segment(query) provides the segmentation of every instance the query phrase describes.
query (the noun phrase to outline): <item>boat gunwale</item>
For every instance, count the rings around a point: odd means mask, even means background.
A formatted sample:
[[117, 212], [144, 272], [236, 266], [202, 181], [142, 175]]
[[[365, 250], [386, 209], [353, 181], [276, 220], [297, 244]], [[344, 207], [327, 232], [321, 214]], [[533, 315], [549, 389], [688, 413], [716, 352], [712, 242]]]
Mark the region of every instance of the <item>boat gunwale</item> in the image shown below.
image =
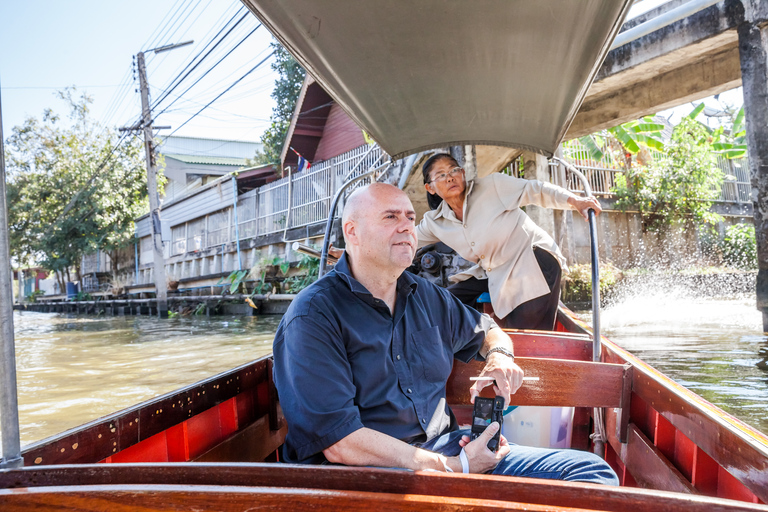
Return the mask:
[[493, 475], [457, 474], [427, 471], [414, 471], [386, 468], [260, 463], [185, 463], [78, 464], [28, 467], [0, 471], [0, 498], [28, 489], [48, 489], [72, 486], [104, 486], [113, 485], [155, 488], [160, 480], [171, 488], [182, 486], [192, 489], [201, 486], [225, 486], [231, 488], [262, 487], [296, 489], [317, 489], [343, 491], [369, 491], [373, 493], [410, 494], [487, 500], [490, 494], [498, 501], [536, 504], [540, 505], [580, 507], [593, 510], [589, 503], [600, 505], [600, 510], [625, 511], [629, 500], [636, 510], [652, 512], [677, 511], [682, 505], [687, 510], [716, 511], [754, 510], [768, 511], [768, 505], [757, 504], [721, 498], [628, 487], [613, 487], [596, 484]]

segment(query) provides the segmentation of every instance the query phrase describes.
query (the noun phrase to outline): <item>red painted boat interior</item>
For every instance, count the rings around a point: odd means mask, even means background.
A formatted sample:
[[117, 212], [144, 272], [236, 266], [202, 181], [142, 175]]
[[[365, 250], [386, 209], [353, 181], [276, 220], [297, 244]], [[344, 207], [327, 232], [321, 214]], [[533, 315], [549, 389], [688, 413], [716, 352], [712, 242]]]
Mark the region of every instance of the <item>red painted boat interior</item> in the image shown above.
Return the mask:
[[[520, 366], [530, 375], [545, 375], [541, 382], [517, 394], [513, 403], [520, 405], [577, 405], [573, 426], [573, 449], [591, 449], [592, 407], [605, 407], [607, 439], [605, 457], [619, 475], [622, 485], [730, 499], [757, 505], [768, 501], [768, 438], [675, 383], [609, 341], [603, 340], [603, 363], [591, 363], [592, 343], [584, 323], [562, 314], [556, 332], [510, 331]], [[281, 412], [271, 377], [271, 359], [267, 357], [24, 448], [25, 467], [48, 466], [59, 464], [213, 462], [276, 462], [288, 427]], [[469, 375], [476, 375], [482, 365], [457, 363], [446, 392], [460, 422], [471, 415], [464, 383]]]

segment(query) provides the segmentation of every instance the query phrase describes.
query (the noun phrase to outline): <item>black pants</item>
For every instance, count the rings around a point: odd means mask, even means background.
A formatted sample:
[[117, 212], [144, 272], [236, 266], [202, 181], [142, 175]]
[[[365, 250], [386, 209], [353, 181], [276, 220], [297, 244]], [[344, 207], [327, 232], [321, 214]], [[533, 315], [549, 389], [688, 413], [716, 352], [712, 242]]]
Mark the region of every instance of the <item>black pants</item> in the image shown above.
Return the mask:
[[[554, 330], [560, 295], [562, 270], [556, 258], [546, 250], [534, 246], [533, 251], [541, 270], [550, 289], [550, 293], [523, 303], [514, 309], [508, 316], [501, 320], [502, 327], [520, 329], [543, 330]], [[452, 285], [447, 288], [463, 303], [474, 307], [477, 299], [483, 293], [488, 292], [488, 280], [482, 279], [470, 278], [464, 281]]]

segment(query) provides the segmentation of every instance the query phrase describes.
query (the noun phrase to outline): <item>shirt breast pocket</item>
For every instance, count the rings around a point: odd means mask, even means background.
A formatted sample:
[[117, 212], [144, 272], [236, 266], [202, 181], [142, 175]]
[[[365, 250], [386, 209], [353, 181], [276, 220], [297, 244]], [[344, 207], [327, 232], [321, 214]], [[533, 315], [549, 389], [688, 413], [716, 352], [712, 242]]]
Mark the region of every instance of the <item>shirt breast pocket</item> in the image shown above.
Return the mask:
[[431, 382], [442, 383], [446, 382], [451, 372], [453, 363], [453, 355], [446, 345], [444, 344], [438, 326], [435, 326], [416, 332], [412, 334], [412, 341], [421, 360], [425, 379]]

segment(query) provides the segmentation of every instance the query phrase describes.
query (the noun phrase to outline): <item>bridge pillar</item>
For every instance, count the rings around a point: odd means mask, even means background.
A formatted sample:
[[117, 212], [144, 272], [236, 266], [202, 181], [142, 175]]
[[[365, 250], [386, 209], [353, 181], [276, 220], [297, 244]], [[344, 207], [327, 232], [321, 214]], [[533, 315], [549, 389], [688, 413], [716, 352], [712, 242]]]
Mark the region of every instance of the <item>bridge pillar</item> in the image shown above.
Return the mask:
[[758, 261], [758, 272], [756, 289], [757, 307], [762, 312], [764, 332], [768, 332], [768, 27], [749, 21], [740, 24], [738, 28], [740, 60], [745, 106], [748, 151], [751, 179]]

